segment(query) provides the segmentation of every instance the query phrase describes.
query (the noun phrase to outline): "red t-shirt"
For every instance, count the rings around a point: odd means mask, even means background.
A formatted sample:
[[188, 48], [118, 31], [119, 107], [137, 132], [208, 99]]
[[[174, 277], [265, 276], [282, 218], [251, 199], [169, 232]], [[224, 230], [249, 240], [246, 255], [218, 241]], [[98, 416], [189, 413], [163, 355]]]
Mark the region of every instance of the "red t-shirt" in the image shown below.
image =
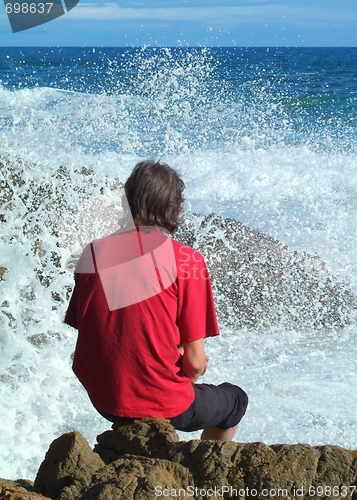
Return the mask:
[[170, 238], [157, 228], [139, 228], [123, 233], [115, 233], [110, 236], [93, 242], [86, 247], [77, 265], [75, 276], [75, 286], [66, 316], [64, 321], [79, 331], [72, 369], [87, 391], [94, 406], [107, 413], [118, 416], [136, 418], [153, 417], [170, 418], [178, 415], [187, 409], [195, 398], [191, 380], [181, 370], [181, 356], [177, 348], [184, 343], [219, 334], [210, 280], [203, 256], [198, 252]]

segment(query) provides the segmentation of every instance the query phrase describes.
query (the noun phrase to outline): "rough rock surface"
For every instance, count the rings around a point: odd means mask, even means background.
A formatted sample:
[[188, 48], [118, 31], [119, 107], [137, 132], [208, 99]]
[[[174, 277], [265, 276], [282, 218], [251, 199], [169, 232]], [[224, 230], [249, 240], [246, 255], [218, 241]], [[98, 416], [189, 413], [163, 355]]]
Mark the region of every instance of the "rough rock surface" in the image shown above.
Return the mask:
[[[38, 492], [57, 500], [150, 500], [161, 497], [198, 498], [265, 498], [308, 499], [313, 497], [327, 499], [357, 499], [357, 452], [330, 445], [313, 447], [307, 444], [285, 445], [267, 445], [261, 442], [251, 443], [194, 440], [180, 443], [175, 431], [166, 419], [145, 419], [131, 421], [124, 420], [114, 424], [112, 429], [100, 435], [95, 450], [98, 455], [98, 461], [93, 460], [93, 454], [88, 452], [88, 443], [76, 433], [75, 454], [81, 457], [75, 469], [59, 465], [72, 462], [65, 454], [73, 454], [72, 446], [61, 446], [63, 436], [54, 442], [39, 470], [34, 486]], [[53, 484], [49, 483], [49, 478], [53, 478]], [[72, 475], [69, 482], [69, 469]], [[65, 435], [65, 444], [69, 440]]]
[[93, 478], [92, 485], [84, 491], [80, 497], [81, 500], [131, 500], [129, 499], [142, 500], [153, 499], [159, 495], [156, 494], [158, 485], [161, 491], [166, 490], [170, 491], [187, 490], [190, 485], [194, 482], [188, 469], [177, 463], [162, 459], [155, 459], [143, 457], [130, 456], [126, 455], [125, 458], [119, 459], [108, 465], [97, 473]]
[[36, 491], [52, 498], [57, 498], [62, 490], [64, 490], [63, 498], [76, 498], [82, 489], [90, 484], [92, 476], [104, 464], [99, 455], [92, 450], [83, 436], [78, 432], [71, 432], [63, 435], [58, 438], [51, 444], [46, 456], [39, 469], [34, 486]]
[[99, 454], [103, 461], [107, 464], [111, 462], [120, 456], [128, 454], [154, 458], [169, 458], [169, 451], [174, 443], [178, 443], [178, 436], [173, 426], [165, 419], [143, 419], [137, 420], [121, 419], [112, 425], [113, 430], [105, 432], [97, 437], [97, 443], [94, 448], [94, 451]]
[[0, 478], [0, 500], [44, 500], [49, 499], [34, 491], [33, 484], [31, 481], [25, 480], [12, 481]]

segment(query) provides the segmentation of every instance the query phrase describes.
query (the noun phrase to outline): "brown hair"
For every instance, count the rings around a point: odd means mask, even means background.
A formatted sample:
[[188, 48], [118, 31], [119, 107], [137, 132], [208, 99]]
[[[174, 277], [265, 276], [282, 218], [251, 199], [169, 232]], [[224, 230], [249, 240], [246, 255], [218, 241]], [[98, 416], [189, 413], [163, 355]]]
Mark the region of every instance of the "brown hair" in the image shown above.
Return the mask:
[[137, 164], [125, 184], [125, 192], [134, 222], [144, 225], [157, 225], [166, 228], [171, 234], [177, 229], [180, 222], [179, 215], [184, 198], [182, 194], [185, 186], [178, 173], [166, 164], [159, 161], [147, 160]]

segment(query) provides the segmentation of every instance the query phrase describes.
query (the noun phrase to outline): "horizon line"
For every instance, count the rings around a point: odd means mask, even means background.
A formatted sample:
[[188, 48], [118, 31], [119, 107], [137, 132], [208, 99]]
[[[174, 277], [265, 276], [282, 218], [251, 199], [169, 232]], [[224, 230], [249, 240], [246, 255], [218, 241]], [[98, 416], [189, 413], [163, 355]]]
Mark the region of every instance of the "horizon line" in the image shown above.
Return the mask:
[[255, 49], [259, 48], [272, 49], [280, 49], [284, 48], [295, 49], [307, 49], [322, 48], [326, 49], [341, 48], [357, 48], [357, 45], [303, 45], [299, 46], [293, 45], [184, 45], [152, 45], [148, 44], [138, 45], [88, 45], [83, 45], [2, 45], [0, 49], [13, 48], [83, 48], [94, 49], [99, 48], [144, 49], [229, 49]]

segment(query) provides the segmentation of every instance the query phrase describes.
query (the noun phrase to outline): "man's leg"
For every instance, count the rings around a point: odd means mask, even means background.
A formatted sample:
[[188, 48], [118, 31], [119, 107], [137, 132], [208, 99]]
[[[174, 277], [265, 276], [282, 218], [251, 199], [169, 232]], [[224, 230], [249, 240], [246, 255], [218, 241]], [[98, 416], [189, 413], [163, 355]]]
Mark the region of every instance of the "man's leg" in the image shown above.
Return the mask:
[[226, 429], [221, 429], [217, 427], [211, 427], [203, 430], [201, 437], [202, 440], [216, 440], [231, 441], [233, 438], [235, 434], [237, 428], [237, 424], [236, 426]]
[[225, 440], [229, 441], [233, 439], [238, 424], [245, 413], [248, 402], [248, 397], [244, 391], [238, 386], [228, 383], [224, 383], [217, 386], [210, 384], [194, 384], [195, 396], [195, 400], [187, 410], [178, 416], [171, 419], [172, 425], [178, 430], [189, 432], [204, 429], [200, 439], [209, 440]]

